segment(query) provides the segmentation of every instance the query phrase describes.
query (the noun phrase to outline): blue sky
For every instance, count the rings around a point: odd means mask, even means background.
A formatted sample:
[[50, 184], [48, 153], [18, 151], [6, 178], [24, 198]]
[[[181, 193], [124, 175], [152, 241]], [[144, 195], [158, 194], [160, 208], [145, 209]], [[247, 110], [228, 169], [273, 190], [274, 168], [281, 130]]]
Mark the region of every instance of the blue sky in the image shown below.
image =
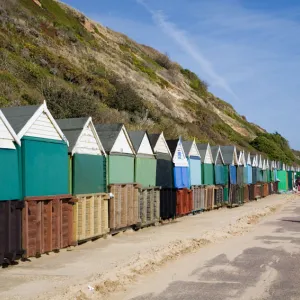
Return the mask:
[[108, 27], [126, 34], [138, 42], [151, 46], [163, 52], [167, 52], [173, 60], [196, 73], [210, 85], [209, 89], [217, 96], [232, 104], [239, 113], [246, 116], [249, 121], [254, 122], [271, 132], [277, 131], [283, 135], [289, 140], [292, 147], [300, 149], [300, 140], [297, 127], [300, 108], [300, 1], [296, 0], [162, 0], [64, 0], [64, 2], [78, 9], [94, 20]]

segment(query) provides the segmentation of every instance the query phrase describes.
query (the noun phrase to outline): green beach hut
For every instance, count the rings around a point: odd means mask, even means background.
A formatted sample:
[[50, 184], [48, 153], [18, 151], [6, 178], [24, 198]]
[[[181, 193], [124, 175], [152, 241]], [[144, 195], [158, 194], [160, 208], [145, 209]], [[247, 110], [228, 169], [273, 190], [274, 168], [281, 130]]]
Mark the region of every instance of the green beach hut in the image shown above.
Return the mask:
[[202, 160], [202, 181], [203, 185], [214, 185], [214, 161], [210, 145], [209, 144], [197, 144], [198, 149]]
[[152, 147], [150, 143], [149, 138], [147, 131], [129, 131], [128, 133], [130, 138], [136, 154], [135, 159], [135, 182], [140, 184], [144, 187], [150, 187], [156, 185], [156, 171], [157, 163]]
[[224, 186], [228, 184], [228, 166], [226, 166], [223, 157], [222, 152], [220, 146], [213, 146], [212, 145], [211, 150], [213, 156], [214, 164], [214, 174], [215, 174], [214, 178], [214, 182], [216, 185], [220, 185]]
[[107, 158], [108, 184], [117, 184], [134, 183], [134, 171], [135, 151], [130, 138], [126, 129], [123, 124], [117, 123], [119, 124], [99, 124], [95, 125], [96, 130], [98, 134], [106, 153], [108, 156]]
[[245, 184], [245, 180], [247, 183], [247, 175], [245, 169], [246, 171], [246, 165], [245, 154], [244, 150], [240, 150], [242, 151], [238, 151], [238, 158], [237, 175], [237, 184], [241, 186], [242, 186]]
[[18, 148], [20, 158], [19, 163], [22, 180], [22, 197], [31, 197], [59, 195], [65, 195], [69, 193], [68, 182], [68, 141], [49, 111], [45, 103], [35, 106], [24, 106], [3, 108], [2, 111], [21, 141], [22, 146]]
[[21, 199], [21, 184], [19, 160], [19, 153], [17, 148], [21, 146], [21, 142], [17, 135], [0, 109], [0, 201], [5, 200], [17, 200]]
[[69, 169], [70, 173], [69, 180], [69, 187], [70, 193], [75, 195], [84, 194], [99, 193], [106, 192], [106, 188], [107, 184], [106, 179], [106, 154], [95, 128], [91, 117], [84, 117], [82, 118], [73, 118], [56, 120], [59, 126], [69, 141], [69, 146], [68, 150], [69, 154]]

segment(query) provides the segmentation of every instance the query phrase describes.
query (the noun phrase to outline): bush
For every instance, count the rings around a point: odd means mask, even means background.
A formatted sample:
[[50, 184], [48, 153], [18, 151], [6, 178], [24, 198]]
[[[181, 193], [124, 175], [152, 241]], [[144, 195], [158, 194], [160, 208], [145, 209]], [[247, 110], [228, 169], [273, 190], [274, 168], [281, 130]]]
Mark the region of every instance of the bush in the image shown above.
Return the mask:
[[207, 96], [208, 92], [208, 83], [207, 83], [199, 78], [195, 73], [187, 69], [181, 69], [181, 73], [188, 79], [190, 83], [190, 87], [200, 96]]
[[162, 67], [169, 70], [172, 67], [173, 63], [170, 59], [168, 54], [166, 52], [165, 54], [159, 53], [159, 55], [158, 53], [154, 59], [158, 65], [159, 64]]
[[133, 113], [143, 114], [146, 109], [143, 99], [135, 92], [129, 83], [121, 81], [113, 77], [109, 80], [111, 84], [113, 84], [115, 88], [115, 92], [109, 95], [105, 100], [106, 103], [109, 107], [114, 108], [119, 110], [123, 110], [128, 112]]
[[90, 96], [81, 90], [74, 87], [68, 86], [63, 84], [56, 80], [51, 81], [42, 82], [41, 89], [44, 96], [47, 101], [47, 105], [53, 114], [55, 118], [70, 118], [88, 116], [96, 116], [98, 108], [96, 99]]
[[289, 145], [286, 139], [282, 137], [279, 133], [273, 133], [275, 134], [263, 133], [259, 134], [250, 144], [256, 149], [261, 152], [263, 152], [267, 154], [269, 158], [273, 160], [277, 160], [290, 164], [293, 162], [297, 161], [297, 160], [289, 146]]

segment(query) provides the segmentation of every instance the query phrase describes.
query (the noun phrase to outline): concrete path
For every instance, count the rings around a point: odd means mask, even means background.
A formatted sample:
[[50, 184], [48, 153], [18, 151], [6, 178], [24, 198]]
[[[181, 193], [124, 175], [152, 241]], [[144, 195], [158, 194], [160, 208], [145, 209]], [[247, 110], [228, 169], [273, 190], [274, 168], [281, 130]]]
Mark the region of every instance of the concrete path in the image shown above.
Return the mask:
[[255, 228], [255, 230], [243, 236], [236, 237], [218, 245], [210, 245], [194, 254], [190, 254], [179, 260], [166, 266], [159, 271], [149, 277], [145, 278], [127, 292], [115, 296], [110, 299], [125, 300], [129, 299], [140, 300], [191, 300], [195, 299], [208, 300], [235, 300], [266, 299], [279, 300], [300, 299], [300, 197], [285, 205], [280, 212], [268, 217]]
[[[299, 209], [294, 195], [274, 195], [256, 202], [251, 202], [241, 207], [230, 209], [223, 209], [178, 219], [174, 223], [155, 227], [151, 227], [135, 232], [128, 232], [105, 239], [101, 239], [55, 254], [44, 255], [37, 259], [33, 258], [30, 262], [22, 262], [15, 266], [0, 270], [0, 299], [20, 299], [24, 300], [35, 299], [108, 299], [111, 292], [119, 292], [139, 281], [147, 273], [150, 279], [135, 289], [136, 293], [126, 295], [120, 294], [120, 299], [127, 299], [147, 293], [152, 295], [137, 299], [199, 299], [199, 292], [206, 299], [216, 299], [236, 296], [242, 293], [252, 293], [246, 289], [258, 285], [255, 289], [264, 289], [259, 284], [258, 277], [266, 278], [267, 281], [278, 276], [278, 270], [273, 267], [279, 263], [283, 266], [288, 264], [297, 265], [291, 252], [296, 249], [297, 233], [288, 231], [297, 228], [298, 223], [278, 220], [284, 218], [295, 218], [294, 210]], [[231, 237], [249, 231], [255, 224], [251, 217], [258, 215], [263, 216], [272, 207], [289, 204], [283, 214], [259, 226], [258, 232], [261, 236], [249, 236], [238, 238]], [[208, 240], [217, 246], [210, 245], [199, 250]], [[156, 272], [162, 268], [163, 271], [152, 278], [151, 273]], [[198, 251], [193, 257], [185, 254], [193, 251]], [[95, 291], [90, 291], [88, 286], [94, 287]], [[275, 248], [279, 246], [285, 247], [281, 250]], [[244, 247], [249, 244], [249, 249]], [[166, 262], [168, 267], [163, 267]], [[156, 296], [150, 293], [156, 292]]]

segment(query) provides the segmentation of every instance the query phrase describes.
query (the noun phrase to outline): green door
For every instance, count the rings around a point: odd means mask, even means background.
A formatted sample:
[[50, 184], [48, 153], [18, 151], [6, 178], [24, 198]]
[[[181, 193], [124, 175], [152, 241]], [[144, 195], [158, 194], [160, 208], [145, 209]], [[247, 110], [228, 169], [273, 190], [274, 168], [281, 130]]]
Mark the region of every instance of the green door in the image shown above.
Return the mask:
[[19, 168], [19, 161], [18, 151], [14, 149], [2, 149], [1, 147], [0, 152], [0, 200], [17, 200], [21, 199], [21, 192]]
[[155, 186], [156, 182], [156, 159], [154, 158], [136, 157], [135, 162], [135, 182], [139, 183], [140, 184], [144, 187]]
[[69, 173], [68, 166], [68, 148], [66, 143], [62, 141], [51, 140], [38, 138], [23, 137], [21, 150], [22, 154], [23, 191], [23, 197], [38, 196], [48, 196], [64, 194], [69, 194], [68, 184]]
[[204, 163], [203, 165], [202, 163], [202, 172], [203, 184], [206, 185], [213, 185], [214, 183], [214, 168], [213, 164], [208, 164]]
[[73, 194], [85, 194], [106, 192], [106, 160], [105, 156], [96, 155], [80, 154], [74, 154], [72, 160], [72, 179]]
[[132, 183], [134, 182], [134, 157], [132, 156], [118, 155], [110, 155], [108, 159], [108, 184]]

